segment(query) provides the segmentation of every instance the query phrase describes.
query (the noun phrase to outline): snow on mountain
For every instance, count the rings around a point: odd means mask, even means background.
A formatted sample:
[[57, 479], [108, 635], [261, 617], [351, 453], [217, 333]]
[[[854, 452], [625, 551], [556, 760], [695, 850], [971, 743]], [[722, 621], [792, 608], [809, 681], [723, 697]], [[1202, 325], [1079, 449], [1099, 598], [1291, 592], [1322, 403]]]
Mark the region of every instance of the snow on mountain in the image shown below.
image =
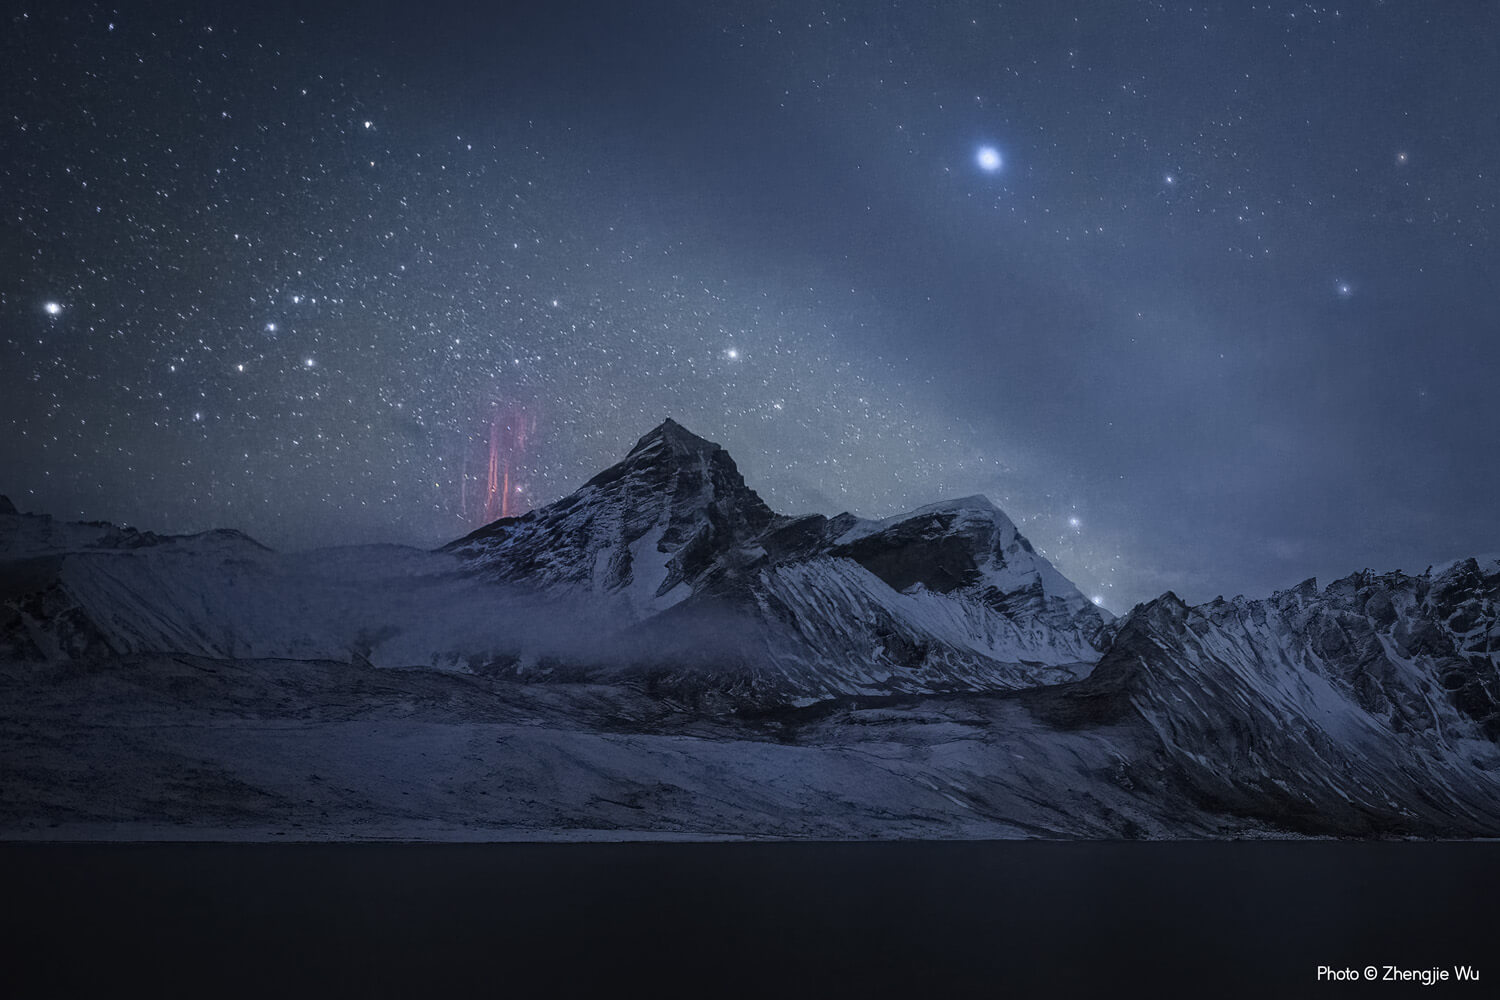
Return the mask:
[[1114, 616], [1097, 609], [1022, 536], [1012, 521], [984, 496], [978, 495], [928, 506], [877, 522], [862, 521], [839, 536], [832, 554], [853, 558], [895, 589], [906, 592], [918, 589], [941, 594], [972, 597], [1013, 618], [1032, 617], [1062, 631], [1083, 623], [1107, 624]]
[[222, 829], [226, 836], [269, 836], [287, 823], [311, 837], [576, 838], [635, 836], [1018, 837], [1345, 836], [1494, 837], [1500, 829], [1500, 559], [1463, 559], [1416, 574], [1359, 572], [1320, 589], [1313, 580], [1261, 600], [1238, 598], [1189, 607], [1169, 593], [1115, 622], [1083, 599], [985, 498], [962, 498], [886, 519], [775, 515], [747, 487], [724, 450], [668, 422], [643, 438], [625, 459], [555, 505], [488, 526], [438, 552], [370, 545], [282, 555], [230, 531], [177, 538], [0, 510], [0, 738], [11, 760], [0, 796], [0, 836], [97, 835]]
[[16, 560], [88, 551], [108, 551], [135, 550], [166, 545], [185, 551], [207, 552], [244, 546], [269, 551], [241, 532], [231, 529], [217, 529], [191, 535], [162, 535], [101, 521], [87, 522], [65, 522], [44, 514], [21, 515], [8, 498], [0, 496], [0, 559]]
[[1500, 568], [1470, 558], [1433, 575], [1355, 573], [1319, 591], [1312, 580], [1263, 600], [1237, 598], [1189, 608], [1170, 593], [1135, 609], [1121, 622], [1112, 644], [1088, 680], [1040, 697], [1055, 719], [1075, 723], [1130, 719], [1148, 726], [1159, 745], [1159, 756], [1202, 807], [1218, 812], [1257, 817], [1291, 829], [1364, 835], [1445, 829], [1473, 836], [1500, 826]]
[[1009, 519], [982, 496], [950, 501], [876, 523], [841, 514], [839, 518], [777, 516], [745, 483], [727, 452], [669, 420], [641, 438], [625, 459], [556, 504], [487, 526], [445, 548], [491, 578], [523, 583], [557, 595], [591, 595], [640, 624], [620, 636], [629, 660], [650, 670], [692, 671], [697, 684], [714, 675], [744, 695], [806, 699], [853, 693], [1001, 689], [1082, 677], [1098, 654], [1110, 616], [1093, 606], [1022, 537]]
[[24, 593], [0, 639], [28, 656], [159, 652], [235, 658], [356, 659], [378, 665], [497, 670], [533, 678], [605, 673], [647, 677], [690, 694], [713, 690], [760, 705], [852, 694], [1005, 689], [1082, 677], [1098, 656], [1109, 617], [1086, 601], [982, 496], [953, 501], [878, 522], [777, 515], [747, 486], [728, 452], [668, 419], [639, 440], [625, 458], [553, 505], [488, 525], [432, 554], [385, 545], [280, 555], [233, 531], [176, 539], [102, 525], [68, 525], [29, 515], [0, 515], [0, 559], [29, 566]]
[[[381, 666], [417, 666], [468, 669], [471, 664], [516, 651], [542, 632], [533, 596], [469, 576], [455, 557], [396, 545], [366, 545], [290, 553], [277, 553], [236, 531], [216, 531], [190, 536], [160, 536], [101, 523], [70, 524], [42, 515], [0, 514], [0, 654], [25, 660], [98, 662], [121, 655], [168, 653], [228, 659], [263, 658], [355, 660]], [[589, 623], [590, 608], [568, 608], [571, 621]], [[555, 602], [548, 602], [548, 611], [564, 610]]]
[[[906, 577], [933, 590], [946, 593], [962, 586], [978, 584], [1001, 593], [1034, 588], [1046, 598], [1062, 600], [1074, 612], [1084, 610], [1083, 595], [1023, 538], [1012, 521], [982, 494], [933, 504], [879, 521], [862, 520], [836, 538], [836, 544], [852, 551], [877, 547], [871, 543], [884, 539], [883, 549], [894, 538], [930, 543], [922, 548], [908, 547], [903, 553]], [[954, 554], [966, 564], [956, 567], [950, 565], [949, 553], [934, 545], [949, 539], [968, 539], [967, 551]], [[897, 587], [903, 580], [888, 580]], [[901, 573], [892, 567], [893, 576]]]
[[775, 519], [775, 515], [745, 483], [732, 459], [719, 445], [703, 440], [669, 419], [639, 440], [623, 461], [599, 474], [567, 498], [523, 516], [499, 520], [444, 548], [495, 578], [524, 581], [542, 591], [585, 591], [611, 600], [639, 620], [685, 599], [715, 556], [746, 543]]

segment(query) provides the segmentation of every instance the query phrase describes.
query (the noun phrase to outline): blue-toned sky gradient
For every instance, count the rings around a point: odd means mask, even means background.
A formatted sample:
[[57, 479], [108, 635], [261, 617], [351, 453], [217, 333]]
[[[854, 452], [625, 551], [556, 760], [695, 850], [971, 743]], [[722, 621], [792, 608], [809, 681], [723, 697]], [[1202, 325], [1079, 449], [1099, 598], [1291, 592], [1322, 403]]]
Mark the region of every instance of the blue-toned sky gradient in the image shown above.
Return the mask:
[[1493, 4], [1038, 3], [615, 3], [289, 5], [11, 5], [0, 40], [0, 490], [26, 509], [176, 532], [234, 525], [279, 548], [380, 539], [437, 545], [472, 528], [491, 420], [535, 422], [513, 459], [518, 509], [567, 494], [667, 415], [726, 447], [774, 509], [883, 516], [950, 496], [988, 493], [1068, 576], [1117, 612], [1170, 588], [1193, 601], [1373, 568], [1421, 571], [1429, 562], [1498, 549], [1500, 316], [1496, 249], [1500, 8]]

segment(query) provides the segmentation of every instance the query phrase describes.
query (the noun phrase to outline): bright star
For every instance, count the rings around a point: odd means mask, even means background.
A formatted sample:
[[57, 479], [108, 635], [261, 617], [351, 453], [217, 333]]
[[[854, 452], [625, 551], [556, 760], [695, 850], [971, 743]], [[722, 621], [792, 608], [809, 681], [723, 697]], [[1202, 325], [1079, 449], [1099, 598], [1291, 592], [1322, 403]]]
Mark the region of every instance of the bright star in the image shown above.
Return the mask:
[[1349, 298], [1352, 294], [1352, 286], [1347, 282], [1339, 282], [1337, 288], [1338, 295], [1342, 298]]
[[62, 306], [58, 303], [53, 301], [48, 301], [43, 307], [45, 312], [51, 316], [56, 316], [60, 314], [62, 310]]
[[1003, 161], [1000, 153], [995, 147], [985, 146], [979, 149], [976, 155], [976, 162], [982, 170], [992, 173], [1000, 169]]
[[1073, 516], [1068, 519], [1069, 526], [1075, 529], [1081, 528], [1081, 520], [1077, 516]]
[[304, 367], [309, 368], [315, 367], [316, 363], [315, 359], [311, 358], [306, 358], [304, 361]]
[[738, 350], [735, 348], [728, 348], [725, 353], [729, 360], [736, 360], [740, 357]]

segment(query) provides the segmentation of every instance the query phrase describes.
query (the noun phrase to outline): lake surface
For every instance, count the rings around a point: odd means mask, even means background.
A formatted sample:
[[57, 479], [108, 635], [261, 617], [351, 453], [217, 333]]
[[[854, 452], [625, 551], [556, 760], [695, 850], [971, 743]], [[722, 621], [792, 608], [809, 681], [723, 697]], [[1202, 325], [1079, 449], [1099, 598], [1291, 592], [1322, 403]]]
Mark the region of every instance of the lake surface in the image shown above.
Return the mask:
[[1429, 968], [1474, 965], [1481, 982], [1440, 986], [1439, 991], [1487, 996], [1500, 983], [1495, 908], [1500, 895], [1500, 844], [1296, 842], [1186, 843], [926, 843], [860, 844], [314, 845], [0, 845], [6, 978], [25, 987], [9, 995], [78, 994], [142, 984], [171, 992], [358, 995], [512, 995], [518, 986], [545, 984], [550, 995], [609, 992], [652, 995], [1062, 996], [1112, 994], [1159, 996], [1319, 996], [1421, 988], [1415, 983], [1317, 983], [1316, 966]]

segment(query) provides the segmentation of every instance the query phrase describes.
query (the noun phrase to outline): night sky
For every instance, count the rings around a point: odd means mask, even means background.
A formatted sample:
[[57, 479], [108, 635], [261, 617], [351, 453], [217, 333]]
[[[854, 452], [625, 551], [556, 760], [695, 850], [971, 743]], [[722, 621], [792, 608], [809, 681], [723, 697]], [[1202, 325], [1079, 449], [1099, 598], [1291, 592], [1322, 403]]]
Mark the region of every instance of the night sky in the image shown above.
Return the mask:
[[1194, 602], [1374, 569], [1407, 569], [1500, 548], [1497, 453], [1500, 4], [1108, 2], [694, 3], [362, 4], [340, 13], [305, 4], [8, 5], [0, 47], [0, 489], [24, 509], [176, 532], [235, 526], [278, 548], [382, 540], [439, 545], [480, 523], [492, 426], [500, 424], [514, 512], [566, 495], [667, 415], [726, 447], [775, 510], [884, 516], [949, 497], [987, 493], [1080, 588], [1117, 612], [1170, 588]]

